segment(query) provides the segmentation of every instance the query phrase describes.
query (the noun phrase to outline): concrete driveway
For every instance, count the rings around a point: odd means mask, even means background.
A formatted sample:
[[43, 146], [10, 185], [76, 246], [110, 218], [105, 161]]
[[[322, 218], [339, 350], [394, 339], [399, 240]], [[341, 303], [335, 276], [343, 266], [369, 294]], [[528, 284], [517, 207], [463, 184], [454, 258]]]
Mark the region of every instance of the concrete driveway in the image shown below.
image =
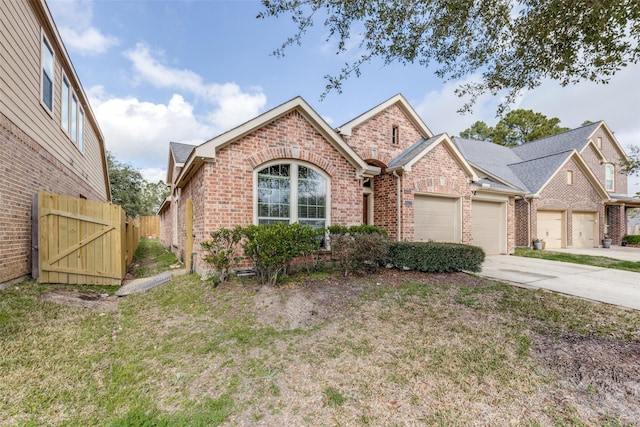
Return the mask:
[[[540, 288], [633, 309], [640, 310], [640, 273], [617, 270], [560, 262], [514, 256], [496, 255], [487, 257], [480, 275], [500, 281], [510, 282], [533, 288]], [[640, 249], [635, 249], [637, 256], [636, 260], [640, 260]], [[599, 251], [607, 251], [606, 248]]]

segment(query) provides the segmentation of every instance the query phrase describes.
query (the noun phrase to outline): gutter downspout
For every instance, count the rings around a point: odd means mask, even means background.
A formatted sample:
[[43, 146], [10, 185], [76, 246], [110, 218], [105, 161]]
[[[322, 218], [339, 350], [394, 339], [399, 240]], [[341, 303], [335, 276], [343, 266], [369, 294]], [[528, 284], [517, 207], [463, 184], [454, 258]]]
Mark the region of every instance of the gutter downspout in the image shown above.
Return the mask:
[[401, 184], [400, 177], [395, 169], [392, 173], [396, 178], [397, 186], [397, 241], [401, 241], [402, 220], [401, 211], [402, 207], [401, 200]]

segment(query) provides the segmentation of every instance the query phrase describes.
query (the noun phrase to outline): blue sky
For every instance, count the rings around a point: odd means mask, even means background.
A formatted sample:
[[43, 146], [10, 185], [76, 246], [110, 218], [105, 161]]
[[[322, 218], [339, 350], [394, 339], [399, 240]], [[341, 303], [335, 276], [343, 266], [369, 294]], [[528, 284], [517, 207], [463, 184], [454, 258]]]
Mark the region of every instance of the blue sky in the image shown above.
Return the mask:
[[[198, 144], [300, 94], [332, 126], [337, 127], [400, 92], [406, 97], [433, 132], [455, 135], [478, 119], [494, 126], [497, 98], [486, 96], [480, 99], [472, 114], [461, 115], [456, 112], [464, 103], [453, 92], [462, 81], [444, 82], [433, 75], [433, 70], [419, 66], [383, 65], [377, 61], [365, 67], [362, 76], [345, 81], [342, 93], [332, 92], [321, 102], [320, 97], [326, 84], [325, 75], [338, 73], [342, 65], [359, 55], [357, 36], [345, 54], [336, 55], [336, 42], [327, 39], [327, 31], [319, 26], [307, 34], [301, 47], [291, 47], [282, 59], [271, 54], [296, 29], [288, 18], [255, 19], [262, 7], [260, 1], [188, 0], [161, 1], [143, 0], [48, 0], [49, 7], [105, 136], [107, 147], [119, 159], [141, 170], [147, 179], [154, 181], [166, 177], [169, 141]], [[623, 146], [640, 145], [640, 118], [638, 107], [640, 96], [640, 66], [634, 66], [618, 73], [609, 85], [586, 83], [562, 88], [552, 81], [523, 96], [513, 108], [527, 108], [560, 119], [563, 126], [578, 127], [585, 120], [605, 120]], [[631, 178], [629, 193], [640, 191], [640, 179]]]

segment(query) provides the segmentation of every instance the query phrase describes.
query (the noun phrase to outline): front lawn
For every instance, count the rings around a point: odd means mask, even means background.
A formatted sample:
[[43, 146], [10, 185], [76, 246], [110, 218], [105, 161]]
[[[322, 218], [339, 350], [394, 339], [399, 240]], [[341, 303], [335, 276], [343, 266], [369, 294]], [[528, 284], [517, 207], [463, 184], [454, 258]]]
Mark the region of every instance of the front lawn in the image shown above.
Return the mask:
[[[432, 274], [386, 270], [370, 277], [345, 277], [329, 272], [293, 277], [279, 288], [236, 282], [214, 287], [194, 275], [183, 275], [146, 292], [119, 299], [110, 295], [114, 289], [48, 286], [25, 282], [0, 293], [0, 419], [3, 425], [205, 426], [226, 425], [634, 425], [640, 424], [640, 313], [545, 292], [516, 288], [465, 274]], [[64, 300], [50, 295], [68, 295]]]
[[624, 261], [602, 256], [594, 256], [561, 252], [557, 252], [545, 250], [535, 250], [523, 248], [516, 248], [515, 255], [525, 257], [536, 258], [573, 263], [608, 268], [630, 271], [635, 272], [640, 272], [640, 262]]

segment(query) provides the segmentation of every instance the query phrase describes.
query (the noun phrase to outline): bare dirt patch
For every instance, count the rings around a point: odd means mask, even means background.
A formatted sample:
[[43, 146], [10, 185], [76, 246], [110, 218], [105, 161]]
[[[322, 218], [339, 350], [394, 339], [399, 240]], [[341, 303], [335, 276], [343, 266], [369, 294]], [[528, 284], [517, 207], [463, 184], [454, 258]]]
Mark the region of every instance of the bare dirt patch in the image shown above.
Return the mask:
[[[515, 317], [526, 326], [516, 337], [510, 327], [515, 320], [511, 311], [500, 307], [502, 292], [492, 281], [464, 273], [433, 274], [387, 270], [375, 275], [360, 278], [335, 276], [324, 279], [293, 282], [281, 287], [256, 286], [251, 290], [253, 315], [260, 326], [271, 326], [278, 330], [303, 329], [321, 325], [312, 335], [278, 347], [290, 359], [286, 365], [275, 364], [272, 382], [278, 391], [276, 395], [255, 403], [249, 411], [239, 413], [230, 420], [232, 424], [250, 425], [257, 413], [264, 425], [283, 421], [332, 425], [325, 417], [329, 414], [347, 424], [383, 424], [423, 422], [427, 425], [444, 423], [488, 425], [500, 419], [514, 425], [553, 425], [557, 424], [640, 425], [640, 339], [609, 338], [546, 326], [545, 321]], [[340, 389], [347, 399], [342, 407], [333, 410], [322, 403], [323, 390], [330, 385]], [[514, 354], [525, 334], [532, 343], [526, 358]], [[551, 293], [536, 298], [538, 304], [561, 305]], [[251, 396], [264, 384], [245, 388]], [[503, 367], [481, 366], [494, 361]], [[224, 292], [248, 288], [228, 287]], [[446, 360], [435, 363], [441, 353]], [[407, 289], [408, 284], [426, 285]], [[306, 418], [297, 417], [296, 412], [306, 414]]]
[[104, 311], [114, 311], [118, 308], [117, 297], [115, 296], [109, 296], [106, 294], [84, 293], [78, 291], [72, 290], [57, 289], [43, 294], [40, 296], [40, 300], [52, 302], [63, 305], [88, 308], [93, 310]]
[[537, 334], [534, 340], [535, 351], [532, 356], [564, 390], [562, 395], [555, 393], [551, 396], [565, 405], [580, 408], [581, 412], [590, 413], [592, 417], [596, 416], [604, 417], [608, 414], [615, 414], [623, 422], [633, 425], [640, 423], [640, 342], [627, 342], [595, 336], [587, 336], [570, 332], [560, 333], [549, 330], [548, 334]]

